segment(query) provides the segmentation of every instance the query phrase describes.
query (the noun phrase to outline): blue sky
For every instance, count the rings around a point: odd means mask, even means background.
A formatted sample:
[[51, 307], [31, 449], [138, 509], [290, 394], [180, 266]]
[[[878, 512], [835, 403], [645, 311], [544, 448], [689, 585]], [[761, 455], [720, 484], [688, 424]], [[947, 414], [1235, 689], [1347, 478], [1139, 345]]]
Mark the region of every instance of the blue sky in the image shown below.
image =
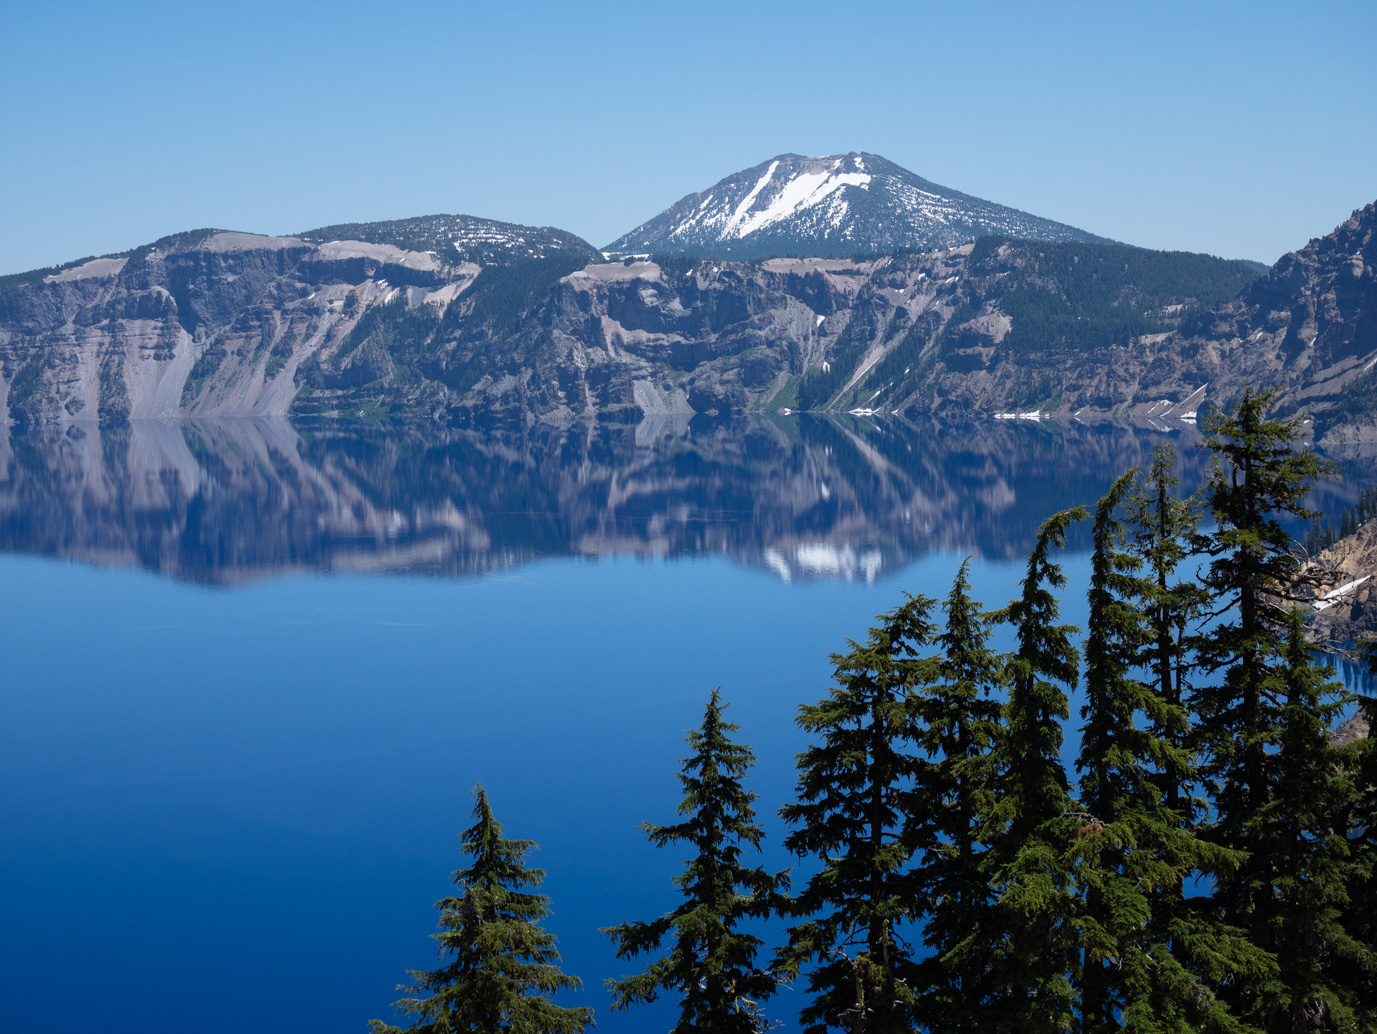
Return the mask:
[[942, 184], [1131, 243], [1272, 261], [1377, 199], [1376, 3], [1214, 4], [774, 3], [584, 3], [10, 4], [0, 39], [0, 274], [133, 246], [171, 232], [207, 225], [281, 234], [329, 223], [453, 211], [566, 228], [600, 245], [723, 176], [782, 152], [873, 151]]

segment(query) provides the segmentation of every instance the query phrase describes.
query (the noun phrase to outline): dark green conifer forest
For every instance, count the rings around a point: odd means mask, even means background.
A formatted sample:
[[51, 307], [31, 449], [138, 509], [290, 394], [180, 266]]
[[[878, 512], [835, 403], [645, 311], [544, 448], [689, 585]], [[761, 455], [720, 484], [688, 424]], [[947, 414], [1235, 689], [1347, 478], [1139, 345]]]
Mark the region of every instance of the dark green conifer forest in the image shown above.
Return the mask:
[[[677, 1031], [757, 1032], [775, 1026], [771, 998], [782, 983], [801, 993], [804, 1031], [1030, 1034], [1285, 1034], [1377, 1032], [1377, 756], [1371, 736], [1339, 743], [1334, 732], [1359, 707], [1377, 714], [1377, 699], [1349, 693], [1318, 658], [1307, 621], [1306, 551], [1282, 523], [1313, 520], [1304, 500], [1330, 467], [1300, 446], [1301, 422], [1271, 419], [1274, 392], [1248, 392], [1233, 413], [1206, 417], [1203, 444], [1216, 458], [1210, 482], [1198, 497], [1180, 497], [1171, 447], [1159, 447], [1149, 468], [1126, 471], [1099, 502], [1053, 514], [1043, 524], [1015, 599], [995, 611], [972, 599], [964, 564], [942, 600], [914, 594], [833, 659], [834, 683], [818, 701], [799, 706], [796, 722], [810, 743], [797, 757], [796, 798], [781, 807], [786, 847], [809, 876], [795, 880], [746, 864], [765, 836], [745, 780], [754, 761], [714, 690], [678, 775], [684, 792], [677, 825], [643, 827], [655, 848], [681, 849], [687, 857], [663, 916], [608, 927], [620, 958], [656, 955], [642, 972], [608, 982], [614, 1010], [668, 996], [680, 1002]], [[589, 1011], [556, 1007], [550, 995], [574, 984], [538, 925], [546, 899], [516, 889], [539, 884], [540, 872], [521, 867], [528, 842], [502, 840], [480, 789], [478, 823], [463, 836], [474, 865], [455, 874], [464, 895], [441, 901], [441, 943], [456, 959], [435, 973], [416, 973], [415, 996], [397, 1004], [425, 1031], [575, 1031], [591, 1022]], [[1071, 525], [1089, 520], [1093, 544], [1086, 629], [1062, 622], [1060, 553]], [[783, 931], [770, 959], [757, 921], [771, 916]], [[1000, 624], [1011, 632], [1011, 652], [997, 653], [990, 638]], [[1079, 733], [1079, 751], [1068, 767], [1062, 746], [1068, 730]], [[1081, 686], [1083, 706], [1073, 715], [1070, 694]]]

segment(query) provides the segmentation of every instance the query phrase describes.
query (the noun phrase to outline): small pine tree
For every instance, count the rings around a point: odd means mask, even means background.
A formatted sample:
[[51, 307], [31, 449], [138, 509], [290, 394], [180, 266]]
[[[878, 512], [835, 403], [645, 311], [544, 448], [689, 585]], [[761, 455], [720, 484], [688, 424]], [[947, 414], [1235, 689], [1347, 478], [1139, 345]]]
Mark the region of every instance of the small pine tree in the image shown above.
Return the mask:
[[756, 759], [751, 749], [730, 739], [740, 726], [724, 721], [719, 687], [712, 692], [701, 726], [686, 736], [691, 752], [678, 777], [686, 793], [677, 811], [685, 820], [667, 827], [646, 823], [641, 827], [657, 848], [680, 842], [693, 845], [697, 852], [674, 881], [685, 899], [675, 910], [649, 922], [629, 922], [603, 930], [616, 944], [619, 959], [658, 950], [666, 937], [673, 937], [673, 947], [636, 976], [607, 980], [614, 1011], [656, 1000], [662, 990], [680, 993], [680, 1016], [676, 1032], [712, 1031], [724, 1034], [754, 1034], [762, 1028], [760, 1004], [776, 990], [776, 977], [754, 963], [762, 941], [737, 929], [740, 920], [770, 915], [788, 882], [787, 873], [771, 875], [762, 868], [746, 869], [740, 860], [744, 844], [758, 850], [764, 829], [754, 818], [755, 794], [745, 791], [741, 781]]
[[786, 908], [792, 915], [816, 917], [789, 929], [788, 945], [780, 951], [776, 966], [790, 978], [812, 961], [807, 987], [816, 997], [801, 1013], [807, 1034], [820, 1034], [828, 1025], [859, 1033], [910, 1031], [915, 967], [912, 950], [898, 928], [923, 913], [910, 863], [914, 849], [905, 815], [923, 812], [907, 796], [923, 766], [913, 747], [914, 729], [908, 700], [915, 688], [933, 681], [936, 661], [918, 656], [916, 649], [929, 642], [934, 628], [928, 616], [935, 601], [919, 596], [881, 617], [863, 645], [851, 641], [848, 653], [832, 655], [837, 683], [819, 703], [799, 707], [797, 725], [821, 740], [798, 755], [797, 802], [781, 808], [781, 815], [795, 828], [784, 844], [796, 856], [816, 855], [823, 864]]
[[924, 772], [926, 813], [919, 819], [930, 827], [917, 838], [929, 849], [925, 863], [918, 869], [919, 893], [929, 908], [922, 938], [932, 953], [923, 963], [915, 1014], [922, 1028], [952, 1034], [977, 1034], [984, 1029], [981, 1005], [994, 995], [985, 978], [990, 968], [987, 946], [976, 931], [987, 928], [993, 900], [980, 863], [986, 847], [980, 832], [993, 803], [993, 751], [1002, 738], [1002, 659], [989, 645], [991, 619], [969, 595], [968, 561], [963, 563], [945, 603], [946, 627], [936, 640], [940, 653], [937, 678], [912, 704], [922, 730], [919, 743], [933, 761]]
[[[556, 1006], [550, 997], [558, 991], [581, 989], [580, 979], [562, 973], [554, 936], [541, 928], [540, 921], [550, 914], [548, 895], [529, 892], [543, 883], [544, 870], [524, 868], [526, 856], [536, 845], [531, 841], [505, 839], [481, 784], [475, 787], [474, 825], [461, 834], [462, 850], [473, 857], [471, 866], [453, 872], [452, 881], [463, 893], [438, 901], [440, 933], [431, 935], [440, 942], [440, 957], [453, 956], [452, 960], [435, 971], [410, 971], [415, 984], [405, 989], [412, 995], [393, 1004], [399, 1012], [416, 1017], [409, 1030], [426, 1034], [447, 1034], [459, 1031], [506, 1032], [513, 1034], [581, 1034], [593, 1021], [591, 1008]], [[402, 1034], [400, 1028], [372, 1019], [373, 1034]]]
[[1360, 525], [1377, 515], [1377, 488], [1369, 488], [1361, 490], [1358, 508], [1358, 521]]

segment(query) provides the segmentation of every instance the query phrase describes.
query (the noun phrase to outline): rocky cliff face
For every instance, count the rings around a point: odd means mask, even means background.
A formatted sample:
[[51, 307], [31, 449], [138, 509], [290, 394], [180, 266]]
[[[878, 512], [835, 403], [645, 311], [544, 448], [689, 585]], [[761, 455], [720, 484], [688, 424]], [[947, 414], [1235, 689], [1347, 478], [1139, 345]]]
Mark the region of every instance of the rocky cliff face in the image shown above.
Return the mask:
[[1312, 412], [1328, 444], [1377, 440], [1372, 420], [1371, 371], [1377, 359], [1377, 206], [1377, 202], [1357, 211], [1331, 233], [1286, 256], [1238, 296], [1194, 320], [1184, 331], [1152, 348], [1147, 375], [1166, 394], [1183, 392], [1198, 384], [1208, 384], [1211, 400], [1227, 405], [1248, 386], [1282, 385], [1287, 410]]
[[[1366, 637], [1377, 631], [1377, 521], [1368, 520], [1352, 534], [1345, 536], [1322, 550], [1310, 560], [1304, 571], [1312, 584], [1306, 589], [1314, 598], [1311, 605], [1316, 613], [1316, 627], [1320, 638], [1351, 640]], [[1361, 450], [1370, 465], [1372, 450], [1370, 446]]]
[[[1027, 242], [986, 235], [974, 245], [866, 259], [593, 261], [587, 246], [504, 231], [499, 242], [434, 220], [347, 228], [372, 240], [312, 240], [205, 231], [0, 287], [0, 413], [23, 427], [159, 417], [289, 416], [306, 420], [404, 420], [430, 423], [636, 421], [649, 414], [729, 415], [750, 411], [831, 410], [1156, 421], [1190, 420], [1205, 403], [1229, 404], [1247, 385], [1284, 384], [1288, 409], [1307, 408], [1339, 430], [1360, 423], [1377, 388], [1360, 379], [1377, 358], [1374, 317], [1373, 205], [1260, 277], [1249, 264], [1102, 244]], [[416, 249], [462, 230], [470, 235], [439, 248]]]

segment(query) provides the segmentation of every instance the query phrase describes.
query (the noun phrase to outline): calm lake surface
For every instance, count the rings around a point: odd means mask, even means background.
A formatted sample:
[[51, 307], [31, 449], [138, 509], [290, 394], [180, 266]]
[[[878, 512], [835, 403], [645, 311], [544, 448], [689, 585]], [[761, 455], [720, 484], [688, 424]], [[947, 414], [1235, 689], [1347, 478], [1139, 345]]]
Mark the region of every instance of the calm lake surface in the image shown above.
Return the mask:
[[[759, 761], [751, 782], [769, 830], [765, 865], [801, 865], [781, 851], [777, 809], [793, 790], [794, 708], [825, 693], [829, 654], [909, 592], [941, 597], [967, 554], [976, 596], [992, 607], [1010, 599], [1037, 526], [1052, 510], [1093, 499], [1162, 440], [1176, 441], [1188, 488], [1205, 476], [1192, 434], [1008, 422], [948, 428], [902, 422], [791, 418], [738, 425], [652, 425], [528, 433], [311, 433], [280, 424], [151, 424], [54, 440], [0, 439], [0, 789], [0, 1029], [31, 1031], [243, 1032], [360, 1032], [390, 1010], [408, 968], [434, 968], [434, 901], [447, 893], [475, 782], [483, 781], [508, 835], [538, 841], [567, 972], [581, 976], [601, 1031], [668, 1030], [674, 1005], [611, 1014], [602, 979], [628, 972], [597, 928], [670, 910], [681, 856], [650, 848], [636, 824], [673, 820], [684, 731], [699, 721], [708, 691], [719, 684]], [[1082, 622], [1088, 536], [1078, 530], [1065, 557], [1073, 585], [1063, 613]], [[1361, 460], [1317, 498], [1332, 513], [1372, 482]], [[798, 1001], [785, 995], [770, 1012], [795, 1030]]]

